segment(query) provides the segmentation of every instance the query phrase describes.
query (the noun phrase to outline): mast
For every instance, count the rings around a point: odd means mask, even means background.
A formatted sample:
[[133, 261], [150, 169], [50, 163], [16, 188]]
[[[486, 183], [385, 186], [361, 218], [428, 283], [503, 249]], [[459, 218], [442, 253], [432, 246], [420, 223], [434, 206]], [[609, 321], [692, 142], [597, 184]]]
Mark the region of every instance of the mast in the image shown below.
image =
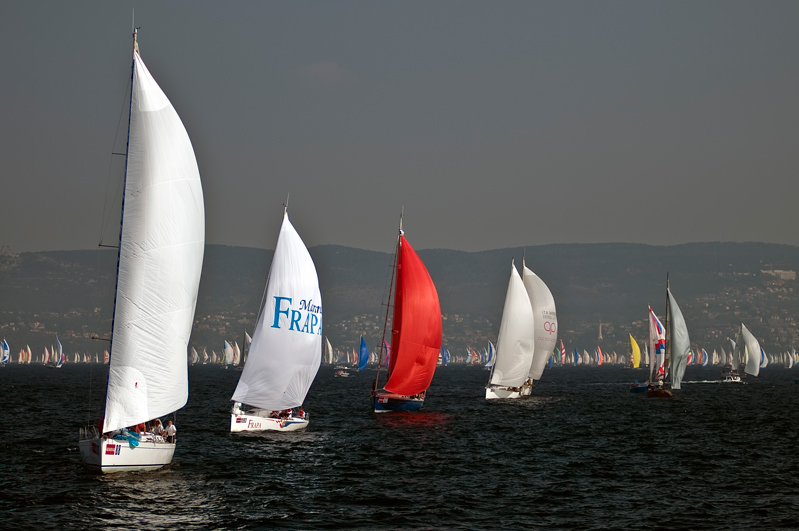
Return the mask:
[[404, 208], [402, 208], [399, 222], [399, 229], [397, 239], [397, 243], [395, 247], [395, 254], [392, 269], [391, 278], [385, 316], [381, 342], [379, 346], [379, 353], [377, 371], [373, 386], [372, 393], [376, 392], [384, 357], [386, 332], [388, 323], [390, 309], [392, 308], [391, 302], [395, 280], [398, 273], [397, 267], [401, 248], [401, 236], [403, 235], [402, 220], [404, 212]]
[[670, 333], [671, 329], [670, 316], [669, 291], [669, 274], [667, 271], [666, 300], [665, 332], [664, 368], [664, 370], [669, 370], [669, 374], [671, 375], [670, 364], [671, 366], [671, 342]]
[[[134, 23], [132, 34], [133, 46], [129, 96], [129, 110], [125, 156], [125, 167], [122, 188], [122, 200], [121, 209], [116, 272], [115, 288], [109, 345], [109, 364], [110, 362], [110, 354], [112, 350], [114, 334], [114, 328], [116, 316], [117, 298], [119, 286], [119, 274], [122, 246], [122, 238], [124, 226], [124, 221], [127, 177], [128, 171], [130, 140], [130, 135], [132, 111], [132, 101], [133, 85], [136, 65], [135, 56], [139, 52], [137, 38], [138, 28], [136, 28]], [[108, 387], [110, 384], [110, 378], [107, 382], [106, 397], [108, 394]]]

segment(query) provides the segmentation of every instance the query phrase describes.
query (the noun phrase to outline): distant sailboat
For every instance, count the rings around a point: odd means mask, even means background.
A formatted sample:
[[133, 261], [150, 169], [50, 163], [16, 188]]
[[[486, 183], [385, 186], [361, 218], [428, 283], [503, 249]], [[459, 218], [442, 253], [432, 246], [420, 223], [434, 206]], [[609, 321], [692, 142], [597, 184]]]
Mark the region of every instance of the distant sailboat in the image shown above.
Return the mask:
[[293, 431], [305, 428], [308, 424], [307, 414], [301, 413], [296, 417], [292, 409], [301, 407], [318, 371], [321, 362], [320, 353], [322, 345], [322, 303], [317, 272], [312, 259], [302, 240], [290, 222], [285, 210], [267, 281], [261, 312], [254, 331], [247, 361], [232, 397], [234, 402], [230, 419], [230, 432], [273, 430]]
[[633, 368], [640, 368], [641, 356], [640, 348], [638, 344], [631, 334], [629, 336], [631, 347], [631, 359]]
[[758, 377], [760, 368], [761, 348], [758, 341], [743, 323], [741, 325], [741, 336], [746, 358], [744, 372], [749, 375]]
[[333, 365], [333, 349], [329, 340], [325, 335], [324, 344], [323, 359], [323, 363], [327, 365]]
[[157, 469], [171, 462], [177, 444], [156, 436], [135, 436], [122, 430], [174, 412], [186, 404], [188, 396], [187, 348], [195, 310], [203, 260], [205, 223], [201, 181], [191, 142], [181, 120], [140, 57], [134, 28], [127, 153], [120, 234], [110, 360], [104, 418], [98, 431], [94, 425], [81, 430], [79, 447], [82, 459], [89, 466], [102, 472], [112, 472]]
[[535, 334], [533, 309], [525, 286], [514, 264], [512, 263], [510, 278], [506, 294], [497, 342], [496, 360], [492, 368], [485, 392], [485, 399], [516, 398], [521, 397], [521, 387], [527, 378], [533, 358], [535, 346], [534, 339]]
[[666, 342], [663, 366], [669, 370], [670, 383], [664, 383], [660, 379], [658, 385], [646, 391], [646, 396], [653, 397], [669, 397], [673, 396], [672, 390], [680, 390], [690, 350], [690, 341], [686, 324], [682, 313], [675, 299], [671, 293], [667, 275], [667, 309], [665, 331]]
[[192, 346], [190, 350], [189, 359], [189, 364], [192, 365], [196, 364], [199, 360], [199, 355], [195, 348]]
[[362, 371], [366, 369], [369, 359], [369, 351], [366, 342], [361, 335], [357, 363], [358, 371]]
[[[378, 389], [381, 365], [384, 359], [382, 351], [371, 395], [374, 412], [401, 411], [416, 411], [422, 408], [426, 392], [432, 380], [436, 368], [442, 340], [442, 321], [438, 295], [434, 284], [425, 266], [405, 238], [400, 217], [399, 235], [396, 248], [394, 276], [392, 280], [394, 311], [391, 323], [391, 347], [387, 381], [383, 389]], [[387, 309], [384, 331], [383, 343], [385, 351], [385, 331], [388, 325], [388, 313]]]
[[669, 301], [669, 320], [666, 328], [670, 330], [670, 345], [671, 367], [670, 371], [671, 377], [671, 385], [672, 389], [677, 390], [681, 389], [681, 385], [685, 371], [688, 357], [690, 350], [690, 341], [687, 326], [682, 313], [671, 291], [667, 289]]
[[54, 352], [54, 356], [55, 368], [62, 368], [65, 359], [61, 342], [56, 335], [57, 348]]
[[223, 348], [224, 354], [224, 364], [226, 369], [232, 365], [235, 357], [235, 352], [233, 346], [225, 339]]
[[484, 366], [489, 369], [494, 365], [496, 353], [496, 349], [492, 342], [488, 340], [487, 355], [487, 360]]
[[8, 363], [10, 359], [10, 348], [5, 338], [4, 337], [2, 344], [0, 355], [0, 363], [5, 367]]

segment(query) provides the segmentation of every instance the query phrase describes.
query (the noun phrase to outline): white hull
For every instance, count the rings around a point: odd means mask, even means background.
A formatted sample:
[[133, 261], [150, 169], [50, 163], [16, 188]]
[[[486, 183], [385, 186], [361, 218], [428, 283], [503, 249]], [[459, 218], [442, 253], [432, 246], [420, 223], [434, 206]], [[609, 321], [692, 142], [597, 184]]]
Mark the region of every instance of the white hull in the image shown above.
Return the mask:
[[280, 419], [251, 413], [231, 414], [231, 419], [230, 432], [284, 431], [295, 431], [303, 429], [307, 427], [309, 423], [307, 419], [297, 418]]
[[107, 473], [156, 470], [171, 463], [176, 444], [162, 441], [156, 441], [151, 438], [145, 437], [140, 440], [138, 446], [131, 448], [127, 440], [118, 440], [103, 437], [99, 438], [85, 439], [79, 441], [79, 447], [82, 459], [85, 465], [98, 472]]
[[485, 395], [486, 400], [497, 399], [516, 399], [521, 396], [521, 392], [516, 388], [513, 389], [505, 387], [487, 387]]

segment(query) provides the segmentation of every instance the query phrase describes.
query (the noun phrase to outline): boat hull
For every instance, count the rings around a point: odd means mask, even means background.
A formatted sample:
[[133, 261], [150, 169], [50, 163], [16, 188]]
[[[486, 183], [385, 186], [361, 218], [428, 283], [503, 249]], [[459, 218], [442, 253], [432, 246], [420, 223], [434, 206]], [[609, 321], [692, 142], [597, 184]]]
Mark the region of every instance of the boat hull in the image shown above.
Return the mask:
[[295, 431], [303, 429], [307, 427], [309, 423], [307, 419], [299, 418], [289, 418], [285, 419], [268, 417], [254, 414], [243, 413], [241, 414], [231, 414], [231, 419], [230, 432], [237, 432], [281, 431]]
[[378, 413], [396, 411], [420, 411], [424, 402], [424, 398], [414, 398], [383, 391], [379, 391], [376, 395], [372, 397], [374, 412]]
[[487, 387], [485, 391], [485, 396], [486, 400], [499, 399], [517, 399], [521, 397], [521, 392], [519, 388], [497, 387]]
[[645, 397], [669, 398], [673, 397], [673, 393], [670, 389], [658, 388], [653, 389], [648, 389], [645, 393]]
[[102, 437], [97, 438], [79, 440], [79, 448], [83, 462], [87, 467], [96, 472], [103, 473], [109, 473], [156, 470], [171, 463], [175, 449], [177, 443], [169, 443], [162, 440], [157, 441], [152, 438], [144, 438], [139, 441], [139, 445], [132, 448], [126, 440], [119, 440]]

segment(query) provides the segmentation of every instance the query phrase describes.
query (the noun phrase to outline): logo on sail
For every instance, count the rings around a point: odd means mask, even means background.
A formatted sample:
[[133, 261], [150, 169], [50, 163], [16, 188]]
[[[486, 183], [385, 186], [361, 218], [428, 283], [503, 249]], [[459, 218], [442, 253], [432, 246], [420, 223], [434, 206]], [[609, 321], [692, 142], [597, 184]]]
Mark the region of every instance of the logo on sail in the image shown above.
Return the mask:
[[[293, 299], [289, 297], [274, 296], [274, 320], [271, 328], [281, 329], [287, 326], [288, 330], [315, 335], [321, 335], [322, 331], [321, 320], [322, 310], [321, 305], [315, 304], [312, 299], [303, 299], [298, 301], [295, 308], [293, 304]], [[285, 319], [281, 319], [281, 315], [285, 316]]]

